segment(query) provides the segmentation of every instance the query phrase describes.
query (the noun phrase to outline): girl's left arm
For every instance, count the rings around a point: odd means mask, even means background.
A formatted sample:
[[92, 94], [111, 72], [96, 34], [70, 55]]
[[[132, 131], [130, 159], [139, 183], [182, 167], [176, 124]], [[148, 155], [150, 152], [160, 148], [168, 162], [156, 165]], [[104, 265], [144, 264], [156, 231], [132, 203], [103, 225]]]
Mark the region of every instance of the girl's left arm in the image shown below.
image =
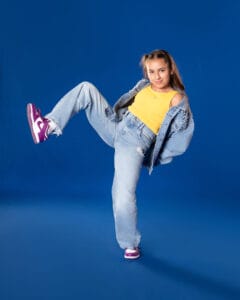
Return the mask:
[[171, 127], [170, 134], [165, 143], [163, 149], [160, 154], [158, 160], [160, 164], [163, 164], [168, 163], [172, 161], [173, 157], [183, 154], [187, 149], [189, 145], [193, 135], [194, 129], [194, 122], [192, 114], [189, 107], [189, 109], [185, 110], [180, 110], [180, 111], [173, 122]]
[[183, 94], [179, 93], [178, 93], [175, 95], [174, 96], [171, 101], [170, 107], [177, 106], [182, 100], [184, 96]]

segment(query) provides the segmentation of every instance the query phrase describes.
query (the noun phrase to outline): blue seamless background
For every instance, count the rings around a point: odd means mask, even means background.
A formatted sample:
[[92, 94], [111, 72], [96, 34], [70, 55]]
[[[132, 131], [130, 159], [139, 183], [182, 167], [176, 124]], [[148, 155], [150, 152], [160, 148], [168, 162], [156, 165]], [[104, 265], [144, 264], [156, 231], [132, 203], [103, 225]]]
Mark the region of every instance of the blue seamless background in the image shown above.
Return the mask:
[[238, 115], [239, 105], [237, 87], [239, 59], [239, 1], [222, 2], [214, 0], [197, 2], [183, 1], [130, 1], [113, 2], [94, 0], [89, 1], [61, 0], [35, 2], [26, 0], [20, 1], [1, 1], [0, 20], [1, 35], [0, 58], [0, 104], [2, 131], [0, 146], [0, 195], [43, 193], [50, 194], [107, 194], [111, 187], [113, 168], [113, 150], [104, 144], [89, 126], [83, 113], [73, 119], [66, 128], [62, 137], [52, 138], [46, 143], [36, 146], [32, 142], [25, 115], [25, 105], [30, 101], [36, 103], [44, 114], [48, 112], [60, 97], [79, 82], [87, 80], [95, 84], [112, 105], [120, 95], [132, 87], [142, 76], [139, 61], [142, 54], [157, 48], [167, 49], [175, 58], [183, 78], [190, 101], [196, 124], [195, 134], [190, 147], [184, 156], [178, 157], [170, 164], [156, 169], [150, 178], [144, 170], [139, 187], [140, 192], [157, 198], [161, 195], [184, 195], [193, 201], [206, 200], [225, 204], [236, 203], [239, 198], [239, 134]]
[[[236, 0], [222, 1], [213, 0], [191, 1], [160, 1], [124, 0], [120, 2], [100, 0], [61, 0], [23, 1], [9, 0], [0, 2], [0, 97], [1, 127], [0, 150], [0, 300], [31, 299], [134, 299], [201, 300], [240, 299], [239, 232], [239, 101], [238, 97], [240, 2]], [[139, 228], [143, 237], [141, 242], [142, 258], [132, 263], [124, 261], [121, 250], [116, 244], [111, 204], [111, 188], [113, 173], [113, 150], [103, 143], [89, 125], [83, 112], [71, 120], [60, 138], [52, 137], [45, 143], [36, 146], [32, 140], [26, 117], [26, 104], [34, 101], [41, 109], [43, 114], [47, 113], [66, 92], [80, 82], [86, 80], [95, 84], [112, 105], [119, 96], [131, 88], [143, 76], [138, 62], [143, 54], [157, 48], [164, 48], [174, 56], [184, 81], [194, 116], [196, 128], [190, 147], [185, 154], [174, 159], [172, 163], [156, 168], [150, 177], [144, 168], [138, 188], [138, 198]]]

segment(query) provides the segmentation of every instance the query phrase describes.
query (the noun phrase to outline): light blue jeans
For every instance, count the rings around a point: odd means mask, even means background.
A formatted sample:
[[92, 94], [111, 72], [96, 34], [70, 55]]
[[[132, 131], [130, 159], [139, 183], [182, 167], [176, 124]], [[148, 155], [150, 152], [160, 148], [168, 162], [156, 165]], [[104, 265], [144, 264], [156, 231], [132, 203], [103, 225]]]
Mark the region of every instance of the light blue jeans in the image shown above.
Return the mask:
[[113, 208], [115, 224], [116, 238], [121, 248], [133, 248], [138, 246], [140, 242], [140, 234], [137, 228], [136, 188], [142, 166], [144, 155], [151, 145], [156, 135], [133, 115], [128, 110], [120, 122], [114, 121], [107, 116], [106, 110], [113, 110], [95, 86], [88, 82], [82, 82], [65, 95], [56, 105], [50, 113], [44, 117], [54, 121], [57, 125], [55, 133], [62, 133], [62, 131], [70, 119], [81, 110], [85, 110], [86, 115], [90, 124], [107, 144], [115, 149], [114, 162], [115, 171], [112, 189]]

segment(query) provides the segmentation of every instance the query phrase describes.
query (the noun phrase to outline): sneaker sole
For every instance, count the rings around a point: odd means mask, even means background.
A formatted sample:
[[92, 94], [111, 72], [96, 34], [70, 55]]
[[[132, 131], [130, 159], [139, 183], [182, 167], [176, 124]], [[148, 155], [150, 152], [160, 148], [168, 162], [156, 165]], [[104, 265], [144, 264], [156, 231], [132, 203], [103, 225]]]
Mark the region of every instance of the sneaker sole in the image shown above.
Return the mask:
[[33, 115], [32, 104], [27, 104], [27, 117], [28, 121], [32, 136], [34, 143], [37, 144], [40, 142], [39, 139], [39, 138], [34, 132], [33, 128], [34, 124]]
[[137, 259], [141, 256], [140, 255], [136, 256], [125, 256], [124, 254], [124, 258], [127, 259], [132, 260]]

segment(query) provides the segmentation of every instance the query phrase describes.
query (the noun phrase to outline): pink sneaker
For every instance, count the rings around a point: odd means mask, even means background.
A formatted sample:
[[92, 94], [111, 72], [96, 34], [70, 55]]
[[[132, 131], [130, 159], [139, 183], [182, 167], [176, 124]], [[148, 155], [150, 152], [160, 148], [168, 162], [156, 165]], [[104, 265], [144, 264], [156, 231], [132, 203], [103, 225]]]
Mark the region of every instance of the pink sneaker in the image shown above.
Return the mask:
[[126, 248], [128, 249], [125, 249], [124, 258], [127, 259], [136, 259], [140, 257], [140, 251], [138, 247], [137, 247], [133, 249]]
[[35, 144], [36, 143], [37, 144], [45, 141], [48, 137], [49, 121], [45, 118], [42, 116], [40, 111], [34, 104], [30, 103], [28, 104], [27, 105], [27, 115], [28, 121], [31, 131], [31, 133]]

